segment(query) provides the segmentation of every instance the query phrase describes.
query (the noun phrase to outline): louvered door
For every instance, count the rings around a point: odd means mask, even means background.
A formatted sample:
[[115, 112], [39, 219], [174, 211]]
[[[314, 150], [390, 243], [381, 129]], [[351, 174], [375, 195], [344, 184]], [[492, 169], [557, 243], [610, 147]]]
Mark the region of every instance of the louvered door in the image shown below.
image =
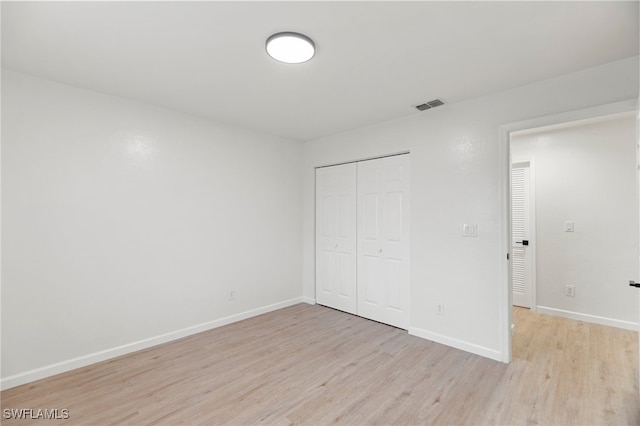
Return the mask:
[[531, 232], [531, 217], [530, 170], [529, 163], [519, 163], [512, 166], [512, 243], [511, 252], [513, 305], [530, 308], [531, 306], [532, 293], [531, 289], [532, 271], [531, 252], [532, 247]]

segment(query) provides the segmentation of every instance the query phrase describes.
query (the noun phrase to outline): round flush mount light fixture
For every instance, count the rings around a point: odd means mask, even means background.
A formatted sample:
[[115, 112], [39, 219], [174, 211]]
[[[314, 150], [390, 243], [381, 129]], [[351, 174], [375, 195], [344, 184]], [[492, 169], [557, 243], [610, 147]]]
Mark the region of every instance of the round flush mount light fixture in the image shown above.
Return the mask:
[[291, 32], [282, 32], [271, 35], [266, 41], [266, 52], [275, 60], [286, 63], [294, 64], [308, 62], [315, 54], [315, 44], [310, 38], [302, 34]]

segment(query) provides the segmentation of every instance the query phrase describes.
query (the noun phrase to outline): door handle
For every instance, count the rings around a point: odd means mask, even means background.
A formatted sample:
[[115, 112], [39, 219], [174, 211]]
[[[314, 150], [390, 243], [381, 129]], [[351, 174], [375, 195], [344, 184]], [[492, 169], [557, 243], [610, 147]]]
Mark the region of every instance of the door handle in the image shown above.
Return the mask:
[[524, 240], [520, 241], [516, 241], [516, 244], [522, 244], [524, 246], [528, 246], [529, 244], [529, 240]]
[[635, 281], [631, 280], [629, 282], [629, 286], [634, 287], [640, 288], [640, 283], [636, 283]]

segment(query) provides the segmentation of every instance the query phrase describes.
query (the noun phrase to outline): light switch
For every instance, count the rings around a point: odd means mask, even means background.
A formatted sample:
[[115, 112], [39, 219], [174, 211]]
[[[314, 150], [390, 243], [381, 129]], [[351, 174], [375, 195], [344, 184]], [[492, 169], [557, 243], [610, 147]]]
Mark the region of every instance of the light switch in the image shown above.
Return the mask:
[[564, 226], [564, 231], [567, 232], [574, 232], [574, 222], [572, 221], [565, 221]]
[[464, 224], [463, 227], [463, 237], [477, 237], [477, 224]]

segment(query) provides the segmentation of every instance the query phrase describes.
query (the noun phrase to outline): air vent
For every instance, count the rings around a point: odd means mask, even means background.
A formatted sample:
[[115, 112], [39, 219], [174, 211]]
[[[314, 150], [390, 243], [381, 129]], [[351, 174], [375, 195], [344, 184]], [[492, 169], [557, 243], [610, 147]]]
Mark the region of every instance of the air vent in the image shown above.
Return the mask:
[[445, 102], [440, 99], [436, 99], [421, 104], [415, 105], [414, 106], [417, 110], [422, 111], [440, 106], [444, 104], [444, 103]]

